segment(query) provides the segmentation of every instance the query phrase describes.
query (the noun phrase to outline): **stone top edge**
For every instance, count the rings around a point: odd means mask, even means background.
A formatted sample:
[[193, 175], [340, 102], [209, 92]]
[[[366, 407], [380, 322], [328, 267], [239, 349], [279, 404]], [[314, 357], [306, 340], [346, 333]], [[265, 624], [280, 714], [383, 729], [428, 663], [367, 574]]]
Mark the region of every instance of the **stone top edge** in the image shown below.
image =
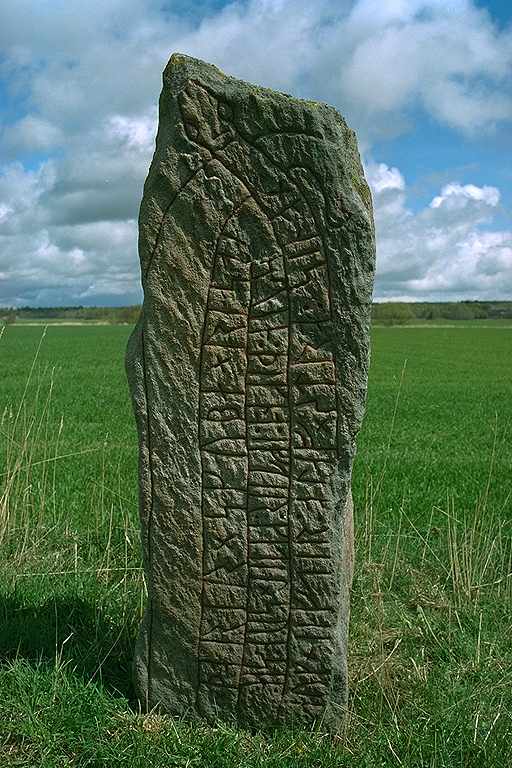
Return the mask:
[[301, 106], [319, 110], [341, 122], [345, 130], [354, 133], [340, 112], [334, 106], [322, 101], [303, 99], [284, 92], [255, 84], [227, 74], [215, 65], [179, 52], [173, 52], [163, 72], [163, 79], [164, 85], [169, 85], [173, 91], [179, 90], [189, 77], [196, 77], [223, 84], [236, 90], [238, 88], [243, 88], [247, 91], [267, 98], [280, 99], [288, 103], [294, 103]]

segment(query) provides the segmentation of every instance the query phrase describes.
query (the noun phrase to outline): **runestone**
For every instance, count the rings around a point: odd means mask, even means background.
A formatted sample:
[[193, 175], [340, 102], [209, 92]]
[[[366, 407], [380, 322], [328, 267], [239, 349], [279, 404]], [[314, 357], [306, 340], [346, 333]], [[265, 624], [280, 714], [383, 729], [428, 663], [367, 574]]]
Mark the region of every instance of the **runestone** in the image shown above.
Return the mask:
[[369, 322], [375, 253], [371, 196], [361, 166], [355, 135], [334, 107], [293, 97], [229, 77], [212, 65], [175, 53], [164, 71], [156, 149], [144, 189], [139, 220], [139, 247], [144, 295], [143, 313], [129, 341], [126, 364], [139, 436], [139, 492], [144, 564], [148, 595], [134, 660], [136, 690], [143, 707], [175, 715], [228, 721], [251, 727], [282, 723], [338, 727], [347, 701], [347, 638], [353, 559], [351, 477], [356, 435], [362, 419], [367, 387]]

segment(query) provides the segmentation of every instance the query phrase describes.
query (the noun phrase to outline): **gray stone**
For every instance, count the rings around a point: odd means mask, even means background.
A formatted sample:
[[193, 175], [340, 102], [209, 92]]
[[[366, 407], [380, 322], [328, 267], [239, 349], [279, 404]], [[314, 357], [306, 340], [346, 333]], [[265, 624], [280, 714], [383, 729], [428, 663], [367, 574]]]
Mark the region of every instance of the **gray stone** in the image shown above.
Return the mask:
[[260, 88], [224, 75], [216, 67], [175, 53], [164, 72], [156, 150], [145, 185], [139, 220], [139, 247], [144, 289], [144, 310], [128, 345], [127, 368], [140, 440], [140, 512], [148, 600], [135, 655], [136, 690], [144, 707], [174, 714], [227, 720], [250, 726], [286, 722], [337, 728], [347, 697], [347, 636], [353, 556], [351, 468], [366, 395], [369, 317], [374, 264], [374, 239], [371, 198], [362, 170], [355, 135], [333, 107]]

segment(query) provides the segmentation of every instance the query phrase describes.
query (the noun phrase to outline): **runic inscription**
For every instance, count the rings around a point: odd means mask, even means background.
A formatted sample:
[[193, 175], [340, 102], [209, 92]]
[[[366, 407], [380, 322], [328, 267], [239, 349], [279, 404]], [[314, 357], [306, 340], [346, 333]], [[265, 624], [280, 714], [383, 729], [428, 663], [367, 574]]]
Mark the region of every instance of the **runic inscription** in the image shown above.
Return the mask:
[[294, 99], [229, 78], [210, 65], [175, 54], [165, 70], [156, 153], [146, 183], [140, 218], [140, 251], [145, 299], [143, 312], [128, 346], [127, 367], [140, 439], [140, 505], [148, 602], [135, 656], [136, 687], [143, 704], [176, 714], [186, 713], [256, 725], [286, 721], [338, 723], [346, 698], [346, 643], [352, 560], [350, 479], [355, 437], [360, 423], [366, 387], [369, 312], [374, 260], [371, 202], [353, 134], [333, 108]]

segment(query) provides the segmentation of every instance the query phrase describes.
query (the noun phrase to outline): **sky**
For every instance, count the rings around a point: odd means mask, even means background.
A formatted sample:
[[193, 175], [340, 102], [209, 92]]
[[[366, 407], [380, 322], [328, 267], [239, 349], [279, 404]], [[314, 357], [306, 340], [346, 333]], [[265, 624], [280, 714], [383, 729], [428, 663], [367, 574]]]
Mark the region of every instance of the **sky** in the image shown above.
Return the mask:
[[161, 73], [172, 52], [179, 51], [214, 63], [228, 74], [301, 97], [328, 102], [337, 108], [357, 134], [365, 172], [373, 193], [377, 238], [376, 300], [438, 301], [512, 299], [512, 4], [507, 0], [197, 0], [4, 0], [0, 3], [0, 306], [125, 305], [141, 301], [139, 262], [137, 254], [137, 219], [143, 184], [154, 151]]

